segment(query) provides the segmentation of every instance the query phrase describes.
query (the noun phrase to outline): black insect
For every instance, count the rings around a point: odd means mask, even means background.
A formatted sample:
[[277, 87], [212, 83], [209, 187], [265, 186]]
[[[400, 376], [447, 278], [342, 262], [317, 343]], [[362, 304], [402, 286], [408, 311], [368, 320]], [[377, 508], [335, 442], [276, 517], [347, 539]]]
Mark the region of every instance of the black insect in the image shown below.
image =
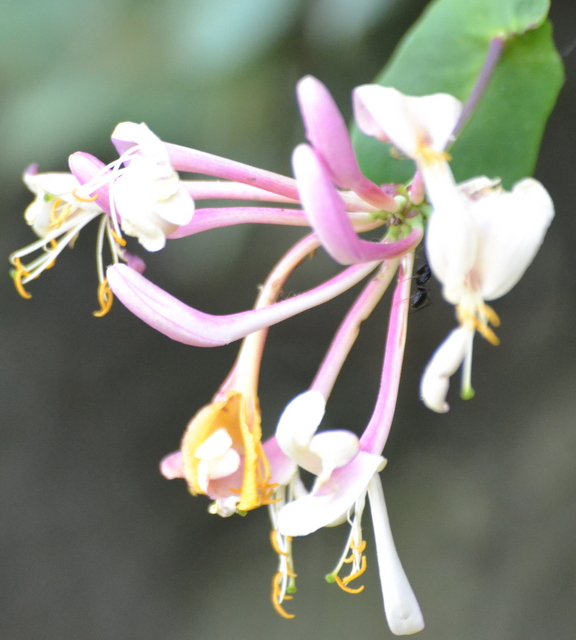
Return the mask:
[[410, 307], [415, 311], [419, 310], [431, 304], [431, 300], [429, 296], [429, 288], [426, 286], [431, 276], [431, 272], [430, 267], [426, 261], [425, 263], [416, 270], [414, 278], [416, 283], [416, 293], [413, 295]]

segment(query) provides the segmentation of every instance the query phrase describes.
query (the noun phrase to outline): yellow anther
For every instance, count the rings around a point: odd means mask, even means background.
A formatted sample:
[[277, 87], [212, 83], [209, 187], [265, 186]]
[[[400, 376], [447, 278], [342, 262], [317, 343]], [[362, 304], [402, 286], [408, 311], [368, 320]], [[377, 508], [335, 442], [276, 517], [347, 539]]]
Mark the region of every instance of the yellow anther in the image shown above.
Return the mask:
[[344, 591], [348, 593], [355, 594], [361, 593], [364, 589], [364, 585], [356, 589], [347, 586], [341, 578], [337, 575], [334, 576], [336, 582], [340, 588]]
[[49, 227], [52, 229], [56, 229], [60, 227], [65, 221], [70, 214], [72, 210], [72, 206], [69, 204], [65, 204], [60, 213], [57, 212], [59, 207], [64, 201], [58, 197], [53, 203], [51, 208], [50, 215], [50, 220]]
[[359, 545], [352, 544], [351, 543], [350, 548], [352, 552], [350, 556], [343, 561], [346, 563], [352, 563], [356, 555], [356, 553], [358, 553], [362, 554], [365, 550], [367, 545], [366, 540], [363, 540], [361, 544]]
[[100, 306], [99, 310], [93, 312], [93, 316], [98, 317], [102, 317], [107, 314], [110, 310], [112, 306], [113, 300], [113, 294], [108, 284], [107, 278], [99, 283], [97, 294]]
[[491, 328], [486, 324], [481, 322], [477, 319], [475, 319], [475, 327], [478, 332], [488, 341], [494, 346], [498, 346], [500, 343], [499, 339]]
[[499, 345], [500, 341], [496, 334], [487, 324], [490, 323], [497, 327], [500, 325], [500, 319], [496, 312], [488, 305], [482, 304], [476, 312], [472, 312], [459, 304], [456, 309], [457, 318], [461, 326], [471, 330], [476, 330], [489, 342], [495, 346]]
[[292, 596], [286, 594], [282, 598], [281, 588], [281, 584], [283, 576], [282, 572], [278, 572], [273, 576], [272, 583], [271, 601], [277, 613], [286, 619], [293, 619], [296, 615], [287, 613], [282, 606], [281, 602], [284, 600], [291, 600]]
[[120, 246], [125, 247], [127, 243], [125, 239], [120, 236], [114, 229], [110, 228], [110, 233], [114, 239]]
[[342, 579], [342, 582], [346, 585], [360, 576], [366, 571], [367, 565], [367, 561], [366, 556], [362, 556], [361, 565], [360, 569], [354, 573], [347, 576]]
[[15, 286], [17, 291], [22, 298], [29, 299], [33, 297], [24, 287], [22, 280], [23, 277], [28, 277], [30, 274], [24, 267], [21, 262], [20, 258], [16, 257], [12, 261], [16, 269], [12, 273]]
[[98, 198], [98, 194], [95, 195], [90, 197], [83, 197], [78, 195], [77, 193], [77, 189], [72, 190], [72, 194], [78, 201], [87, 203], [89, 202], [93, 202]]
[[496, 327], [500, 326], [501, 322], [499, 317], [497, 313], [495, 312], [493, 308], [486, 304], [483, 304], [482, 309], [483, 313], [491, 324]]
[[279, 531], [273, 528], [270, 533], [270, 542], [273, 549], [277, 554], [283, 556], [287, 557], [290, 555], [289, 552], [283, 551], [280, 547], [278, 541], [278, 537]]

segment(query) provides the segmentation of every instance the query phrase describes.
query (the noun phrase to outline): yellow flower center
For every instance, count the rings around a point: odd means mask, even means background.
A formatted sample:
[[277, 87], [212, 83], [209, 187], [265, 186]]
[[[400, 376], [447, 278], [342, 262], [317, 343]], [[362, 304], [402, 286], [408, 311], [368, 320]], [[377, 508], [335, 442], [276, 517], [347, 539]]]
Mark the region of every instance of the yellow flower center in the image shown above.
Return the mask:
[[260, 413], [258, 400], [255, 396], [245, 397], [241, 392], [230, 392], [225, 400], [211, 403], [200, 410], [190, 422], [184, 435], [181, 448], [183, 456], [185, 474], [191, 494], [205, 494], [199, 474], [201, 459], [195, 455], [199, 447], [219, 429], [224, 429], [232, 440], [232, 446], [243, 458], [242, 487], [229, 487], [231, 493], [240, 493], [240, 499], [237, 505], [237, 511], [248, 511], [271, 502], [274, 486], [269, 483], [271, 475], [270, 466], [263, 449], [261, 441]]

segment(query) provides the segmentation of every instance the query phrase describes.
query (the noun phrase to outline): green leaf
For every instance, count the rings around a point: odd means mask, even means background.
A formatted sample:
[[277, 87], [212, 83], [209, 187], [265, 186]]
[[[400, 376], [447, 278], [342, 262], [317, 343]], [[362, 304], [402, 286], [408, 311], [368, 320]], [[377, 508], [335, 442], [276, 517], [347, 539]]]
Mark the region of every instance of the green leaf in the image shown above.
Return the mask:
[[[436, 0], [404, 38], [389, 62], [375, 82], [384, 86], [392, 86], [409, 95], [423, 95], [439, 92], [450, 93], [464, 102], [470, 95], [487, 56], [491, 40], [496, 37], [506, 38], [505, 50], [478, 108], [450, 151], [453, 158], [451, 165], [457, 179], [462, 180], [479, 175], [501, 178], [506, 187], [533, 172], [546, 121], [554, 105], [563, 80], [563, 66], [552, 41], [550, 24], [545, 21], [549, 5], [548, 0]], [[399, 160], [391, 155], [390, 147], [364, 135], [355, 128], [353, 137], [360, 164], [365, 174], [376, 182], [405, 182], [414, 174], [414, 164], [407, 160]]]

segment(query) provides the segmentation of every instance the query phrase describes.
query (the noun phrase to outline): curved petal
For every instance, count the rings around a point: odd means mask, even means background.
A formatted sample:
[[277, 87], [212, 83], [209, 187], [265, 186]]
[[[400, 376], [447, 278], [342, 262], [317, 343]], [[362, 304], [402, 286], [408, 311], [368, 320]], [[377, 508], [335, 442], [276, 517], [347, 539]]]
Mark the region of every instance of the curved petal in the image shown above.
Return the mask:
[[425, 242], [428, 261], [433, 272], [443, 285], [443, 294], [446, 300], [453, 304], [458, 304], [464, 291], [468, 274], [475, 264], [478, 248], [478, 232], [471, 210], [473, 204], [465, 194], [461, 193], [455, 182], [450, 168], [446, 162], [428, 165], [422, 172], [428, 195], [434, 209], [428, 224]]
[[[123, 122], [117, 125], [112, 134], [111, 139], [120, 156], [124, 154], [130, 149], [136, 146], [138, 147], [138, 155], [146, 157], [156, 165], [156, 176], [170, 176], [173, 170], [169, 159], [168, 152], [165, 145], [159, 137], [151, 131], [145, 123]], [[129, 164], [129, 158], [126, 158], [126, 164]]]
[[349, 264], [394, 258], [406, 253], [421, 240], [421, 231], [415, 228], [408, 237], [395, 243], [374, 243], [360, 239], [354, 230], [346, 212], [346, 208], [325, 167], [323, 162], [309, 145], [301, 144], [294, 151], [292, 158], [294, 173], [297, 180], [301, 201], [313, 227], [326, 250], [334, 259], [342, 264]]
[[264, 452], [270, 464], [271, 472], [271, 476], [269, 480], [269, 485], [287, 485], [297, 472], [297, 464], [282, 451], [277, 441], [276, 437], [270, 437], [263, 445]]
[[400, 561], [393, 539], [385, 503], [384, 495], [379, 476], [373, 475], [368, 488], [368, 493], [371, 511], [382, 592], [386, 617], [391, 631], [396, 635], [407, 635], [415, 633], [424, 628], [424, 620], [418, 603]]
[[183, 458], [181, 451], [177, 451], [164, 457], [160, 463], [160, 471], [166, 479], [185, 478]]
[[436, 94], [419, 97], [406, 96], [395, 89], [371, 84], [358, 87], [353, 91], [353, 101], [355, 118], [361, 131], [384, 142], [390, 142], [411, 159], [417, 159], [423, 145], [437, 151], [442, 151], [447, 145], [462, 110], [462, 103], [450, 94]]
[[463, 327], [459, 327], [451, 332], [447, 338], [434, 353], [423, 374], [420, 387], [420, 396], [426, 406], [436, 412], [445, 413], [450, 409], [445, 400], [449, 386], [449, 379], [456, 371], [462, 363], [471, 345], [473, 331]]
[[276, 439], [281, 450], [301, 467], [312, 473], [319, 475], [322, 471], [322, 461], [318, 454], [310, 451], [310, 444], [321, 422], [325, 412], [326, 400], [320, 392], [315, 390], [309, 390], [297, 396], [287, 404], [280, 418], [276, 431]]
[[209, 208], [197, 209], [192, 220], [188, 223], [180, 226], [166, 237], [176, 239], [196, 234], [211, 229], [249, 223], [255, 223], [297, 226], [309, 226], [308, 219], [303, 211], [298, 209], [282, 209], [267, 207], [223, 207], [219, 208]]
[[543, 241], [546, 232], [554, 216], [554, 205], [546, 189], [537, 181], [530, 177], [515, 184], [512, 192], [493, 191], [489, 195], [474, 202], [472, 210], [478, 230], [479, 242], [476, 270], [479, 277], [482, 295], [485, 300], [495, 299], [507, 293], [519, 280], [534, 258]]
[[353, 286], [369, 274], [377, 266], [376, 262], [351, 267], [314, 289], [272, 305], [258, 309], [229, 315], [217, 316], [204, 313], [185, 304], [149, 281], [142, 275], [122, 264], [111, 265], [107, 270], [107, 278], [112, 291], [129, 310], [146, 323], [174, 340], [190, 345], [208, 347], [224, 345], [244, 337], [250, 333], [275, 324], [304, 311], [328, 301]]
[[330, 172], [333, 180], [340, 188], [353, 190], [369, 202], [388, 211], [396, 211], [398, 206], [394, 199], [362, 174], [356, 158], [346, 124], [328, 89], [318, 80], [312, 76], [306, 76], [297, 83], [297, 95], [308, 139], [324, 161]]
[[349, 463], [359, 453], [359, 441], [357, 436], [352, 432], [345, 430], [328, 430], [315, 435], [310, 442], [309, 451], [317, 456], [321, 461], [321, 472], [318, 476], [315, 484], [316, 488], [323, 484], [328, 480], [335, 469], [342, 467]]
[[286, 505], [281, 509], [278, 520], [279, 529], [282, 534], [294, 536], [307, 535], [336, 521], [351, 508], [359, 497], [365, 492], [369, 482], [373, 475], [382, 468], [385, 461], [383, 457], [360, 451], [356, 457], [345, 466], [334, 470], [329, 480], [313, 492]]

